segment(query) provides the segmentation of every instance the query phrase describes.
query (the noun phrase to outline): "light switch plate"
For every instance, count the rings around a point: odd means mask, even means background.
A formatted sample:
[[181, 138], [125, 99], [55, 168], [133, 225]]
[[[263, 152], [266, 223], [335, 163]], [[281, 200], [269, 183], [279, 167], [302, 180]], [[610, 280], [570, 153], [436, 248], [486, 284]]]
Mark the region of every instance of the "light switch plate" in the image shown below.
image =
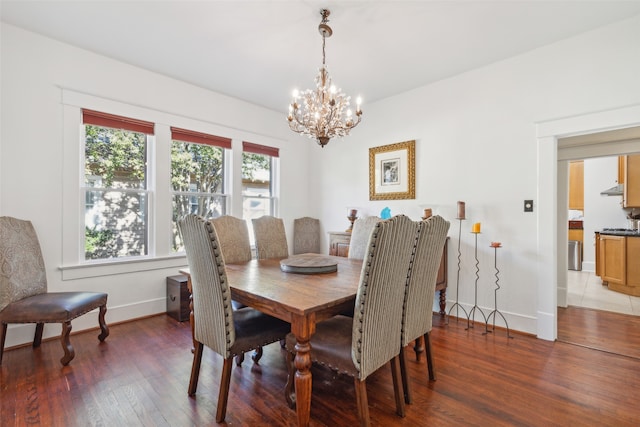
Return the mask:
[[524, 212], [533, 212], [533, 200], [524, 200]]

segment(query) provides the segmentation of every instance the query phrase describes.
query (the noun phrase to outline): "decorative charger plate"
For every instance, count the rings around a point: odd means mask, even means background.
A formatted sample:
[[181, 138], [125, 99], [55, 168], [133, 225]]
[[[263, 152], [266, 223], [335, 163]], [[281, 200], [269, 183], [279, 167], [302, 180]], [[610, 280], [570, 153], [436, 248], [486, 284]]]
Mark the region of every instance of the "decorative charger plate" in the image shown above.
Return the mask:
[[288, 273], [309, 274], [319, 274], [337, 272], [337, 262], [335, 259], [317, 254], [299, 254], [280, 261], [281, 270]]

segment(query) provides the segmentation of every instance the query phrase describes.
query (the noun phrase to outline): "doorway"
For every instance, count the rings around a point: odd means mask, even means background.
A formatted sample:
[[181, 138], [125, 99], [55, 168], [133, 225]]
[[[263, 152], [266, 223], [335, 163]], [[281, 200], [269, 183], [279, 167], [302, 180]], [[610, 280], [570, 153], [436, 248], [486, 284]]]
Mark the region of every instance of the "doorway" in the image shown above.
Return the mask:
[[[557, 340], [557, 306], [566, 304], [567, 273], [568, 259], [567, 253], [568, 239], [566, 228], [568, 217], [568, 192], [567, 186], [558, 186], [558, 182], [568, 182], [567, 160], [640, 152], [640, 140], [599, 141], [586, 138], [578, 139], [570, 138], [585, 135], [636, 127], [640, 127], [640, 104], [613, 110], [604, 111], [537, 123], [538, 173], [537, 179], [539, 200], [537, 238], [538, 245], [537, 272], [538, 281], [537, 290], [537, 336], [542, 339]], [[559, 143], [559, 139], [564, 139], [563, 144]]]

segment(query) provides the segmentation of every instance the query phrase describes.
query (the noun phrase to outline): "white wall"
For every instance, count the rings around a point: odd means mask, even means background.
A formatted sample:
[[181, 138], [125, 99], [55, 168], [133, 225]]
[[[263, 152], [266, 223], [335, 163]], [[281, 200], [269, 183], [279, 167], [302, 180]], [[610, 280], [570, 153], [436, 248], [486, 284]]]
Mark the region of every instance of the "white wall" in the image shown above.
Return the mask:
[[[386, 205], [395, 213], [404, 213], [416, 219], [427, 206], [451, 221], [450, 261], [457, 258], [458, 223], [455, 219], [456, 200], [467, 202], [467, 220], [462, 222], [462, 264], [459, 301], [468, 308], [474, 304], [475, 265], [473, 236], [470, 232], [472, 222], [482, 222], [482, 233], [478, 237], [479, 278], [478, 283], [478, 305], [488, 313], [494, 308], [494, 253], [489, 247], [490, 241], [501, 241], [504, 247], [498, 251], [501, 290], [498, 295], [498, 307], [506, 316], [512, 329], [538, 334], [540, 321], [548, 329], [555, 316], [555, 301], [544, 301], [552, 292], [537, 287], [556, 287], [556, 278], [546, 279], [554, 266], [548, 257], [556, 255], [554, 247], [540, 240], [538, 229], [555, 231], [555, 217], [540, 215], [540, 199], [555, 201], [555, 195], [540, 194], [540, 182], [555, 183], [556, 173], [553, 167], [541, 172], [549, 177], [537, 175], [541, 156], [556, 158], [556, 147], [538, 149], [536, 122], [640, 103], [640, 16], [632, 19], [558, 43], [367, 106], [362, 123], [345, 141], [332, 142], [317, 155], [318, 161], [312, 165], [312, 186], [319, 188], [318, 206], [330, 229], [344, 229], [344, 207], [353, 205], [368, 213], [377, 213]], [[368, 148], [411, 139], [416, 139], [416, 200], [368, 201]], [[455, 284], [458, 263], [449, 262], [450, 284]], [[524, 199], [534, 199], [534, 213], [523, 213]], [[449, 286], [448, 300], [455, 300], [455, 286]]]
[[[312, 214], [308, 201], [307, 157], [312, 143], [289, 131], [283, 114], [268, 110], [196, 87], [51, 40], [6, 24], [1, 25], [1, 74], [0, 215], [8, 215], [31, 220], [37, 230], [43, 251], [50, 290], [101, 290], [109, 293], [107, 321], [111, 323], [165, 311], [165, 277], [177, 274], [177, 265], [187, 265], [184, 257], [173, 258], [167, 253], [157, 253], [159, 261], [132, 265], [127, 268], [107, 267], [100, 270], [101, 277], [64, 280], [60, 268], [63, 264], [64, 232], [63, 227], [65, 210], [70, 208], [62, 203], [67, 193], [76, 190], [63, 187], [69, 176], [80, 172], [63, 166], [70, 155], [64, 148], [69, 138], [65, 122], [67, 109], [76, 107], [63, 106], [63, 93], [73, 92], [76, 99], [85, 95], [96, 102], [119, 104], [130, 110], [139, 110], [155, 117], [173, 117], [186, 122], [196, 122], [220, 131], [221, 136], [233, 138], [235, 147], [241, 147], [240, 141], [245, 140], [280, 147], [280, 162], [281, 194], [296, 197], [282, 197], [279, 214], [285, 221], [291, 239], [293, 218]], [[33, 326], [11, 325], [6, 342], [7, 347], [32, 340]], [[74, 331], [97, 326], [96, 315], [90, 314], [73, 321]], [[45, 327], [45, 337], [59, 334], [59, 325]], [[233, 156], [238, 171], [240, 157]], [[241, 194], [236, 187], [235, 196]]]

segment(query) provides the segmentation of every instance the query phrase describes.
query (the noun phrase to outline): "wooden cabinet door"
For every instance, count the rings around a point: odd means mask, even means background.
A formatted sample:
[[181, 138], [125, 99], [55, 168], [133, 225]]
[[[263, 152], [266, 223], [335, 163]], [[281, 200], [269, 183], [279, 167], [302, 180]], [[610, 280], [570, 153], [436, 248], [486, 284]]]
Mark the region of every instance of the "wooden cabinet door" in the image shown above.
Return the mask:
[[[640, 287], [640, 237], [628, 237], [626, 244], [627, 259], [626, 260], [626, 273], [627, 277], [626, 284], [629, 286]], [[638, 295], [637, 291], [634, 295]]]
[[584, 161], [571, 161], [569, 164], [569, 209], [576, 210], [584, 210]]
[[623, 204], [624, 207], [640, 207], [640, 155], [627, 155], [629, 156], [624, 156], [625, 160], [624, 162], [625, 176]]
[[626, 238], [623, 236], [601, 235], [600, 236], [600, 255], [599, 260], [602, 264], [600, 270], [602, 282], [618, 284], [624, 284], [626, 280]]

